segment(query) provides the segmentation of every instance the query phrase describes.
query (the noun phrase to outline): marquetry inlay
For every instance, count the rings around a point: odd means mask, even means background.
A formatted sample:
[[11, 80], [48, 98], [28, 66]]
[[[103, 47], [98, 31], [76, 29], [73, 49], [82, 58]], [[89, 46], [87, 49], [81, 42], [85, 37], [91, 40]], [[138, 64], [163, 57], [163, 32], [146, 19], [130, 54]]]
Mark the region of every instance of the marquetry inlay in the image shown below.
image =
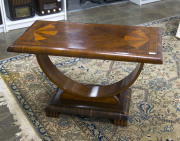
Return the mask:
[[144, 32], [140, 30], [135, 30], [137, 31], [134, 31], [130, 33], [127, 34], [129, 35], [125, 35], [124, 38], [125, 41], [128, 41], [128, 44], [133, 47], [137, 49], [138, 49], [142, 46], [148, 42], [149, 42], [149, 38]]
[[36, 21], [10, 48], [7, 50], [12, 51], [30, 53], [36, 53], [41, 52], [41, 54], [56, 55], [74, 57], [91, 58], [112, 60], [127, 61], [131, 61], [149, 63], [161, 63], [161, 38], [161, 28], [150, 27], [117, 25], [92, 24], [82, 23], [60, 22], [56, 21]]
[[[46, 35], [56, 35], [58, 31], [55, 31], [54, 28], [55, 30], [55, 26], [51, 24], [48, 25], [38, 29], [33, 33], [34, 35], [35, 40], [37, 41], [41, 40], [45, 40], [47, 38], [43, 36]], [[53, 30], [52, 32], [51, 29], [53, 29]]]

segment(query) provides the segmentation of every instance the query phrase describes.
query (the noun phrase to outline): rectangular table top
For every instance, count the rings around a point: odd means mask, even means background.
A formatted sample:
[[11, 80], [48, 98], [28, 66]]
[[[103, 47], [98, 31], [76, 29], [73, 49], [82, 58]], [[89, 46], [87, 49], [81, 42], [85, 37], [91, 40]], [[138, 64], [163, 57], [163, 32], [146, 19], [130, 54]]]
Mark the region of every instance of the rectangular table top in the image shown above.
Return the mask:
[[157, 27], [148, 27], [117, 25], [92, 24], [88, 23], [78, 23], [50, 21], [36, 21], [29, 29], [8, 48], [8, 51], [13, 52], [27, 53], [40, 54], [52, 55], [63, 56], [76, 57], [89, 58], [102, 59], [122, 61], [137, 62], [147, 63], [162, 64], [162, 58], [161, 29]]

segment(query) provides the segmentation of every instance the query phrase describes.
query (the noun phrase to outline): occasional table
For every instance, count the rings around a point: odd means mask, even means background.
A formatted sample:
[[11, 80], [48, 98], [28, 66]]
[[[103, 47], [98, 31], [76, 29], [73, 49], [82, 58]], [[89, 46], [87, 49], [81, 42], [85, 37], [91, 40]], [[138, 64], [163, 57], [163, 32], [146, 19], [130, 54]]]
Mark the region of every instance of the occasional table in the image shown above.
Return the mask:
[[[144, 63], [162, 64], [162, 58], [161, 29], [157, 27], [141, 27], [135, 26], [115, 25], [93, 24], [46, 21], [36, 21], [29, 29], [8, 48], [9, 52], [30, 53], [35, 54], [38, 62], [41, 68], [48, 78], [57, 86], [57, 90], [46, 109], [46, 115], [52, 117], [58, 117], [60, 113], [90, 116], [101, 117], [112, 119], [115, 125], [127, 126], [131, 93], [130, 87], [138, 77], [143, 67]], [[126, 77], [118, 82], [108, 85], [104, 85], [82, 84], [72, 80], [61, 73], [49, 59], [48, 55], [63, 56], [110, 60], [134, 62], [138, 62], [138, 64], [134, 70]]]

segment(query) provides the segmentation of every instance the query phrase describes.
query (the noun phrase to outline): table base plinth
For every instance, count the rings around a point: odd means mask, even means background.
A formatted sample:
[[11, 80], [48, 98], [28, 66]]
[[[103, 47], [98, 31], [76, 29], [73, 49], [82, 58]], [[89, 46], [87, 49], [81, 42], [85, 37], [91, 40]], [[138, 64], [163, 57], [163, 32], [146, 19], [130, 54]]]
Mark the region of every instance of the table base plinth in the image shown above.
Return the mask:
[[102, 103], [99, 99], [98, 102], [92, 98], [91, 97], [92, 101], [88, 100], [84, 100], [70, 99], [66, 99], [60, 96], [64, 93], [61, 89], [57, 90], [49, 104], [46, 109], [46, 115], [49, 117], [59, 117], [60, 114], [80, 115], [87, 116], [92, 117], [90, 116], [96, 117], [107, 118], [112, 119], [114, 124], [116, 125], [123, 126], [127, 126], [128, 117], [129, 111], [130, 100], [131, 94], [131, 89], [129, 88], [120, 94], [116, 96], [119, 100], [118, 103], [115, 104], [113, 100], [112, 103], [113, 104], [105, 102], [104, 104], [102, 99]]

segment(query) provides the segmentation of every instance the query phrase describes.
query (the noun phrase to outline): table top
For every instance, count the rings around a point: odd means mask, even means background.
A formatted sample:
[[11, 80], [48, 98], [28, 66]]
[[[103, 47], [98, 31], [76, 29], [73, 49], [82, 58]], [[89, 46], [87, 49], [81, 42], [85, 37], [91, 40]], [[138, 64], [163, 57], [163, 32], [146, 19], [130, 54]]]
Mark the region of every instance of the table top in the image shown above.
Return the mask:
[[149, 27], [117, 25], [92, 24], [88, 23], [73, 23], [69, 22], [49, 21], [36, 21], [31, 27], [8, 48], [8, 51], [14, 52], [51, 55], [62, 56], [77, 57], [88, 58], [101, 59], [122, 61], [137, 62], [147, 63], [162, 64], [162, 48], [161, 29], [157, 27]]

